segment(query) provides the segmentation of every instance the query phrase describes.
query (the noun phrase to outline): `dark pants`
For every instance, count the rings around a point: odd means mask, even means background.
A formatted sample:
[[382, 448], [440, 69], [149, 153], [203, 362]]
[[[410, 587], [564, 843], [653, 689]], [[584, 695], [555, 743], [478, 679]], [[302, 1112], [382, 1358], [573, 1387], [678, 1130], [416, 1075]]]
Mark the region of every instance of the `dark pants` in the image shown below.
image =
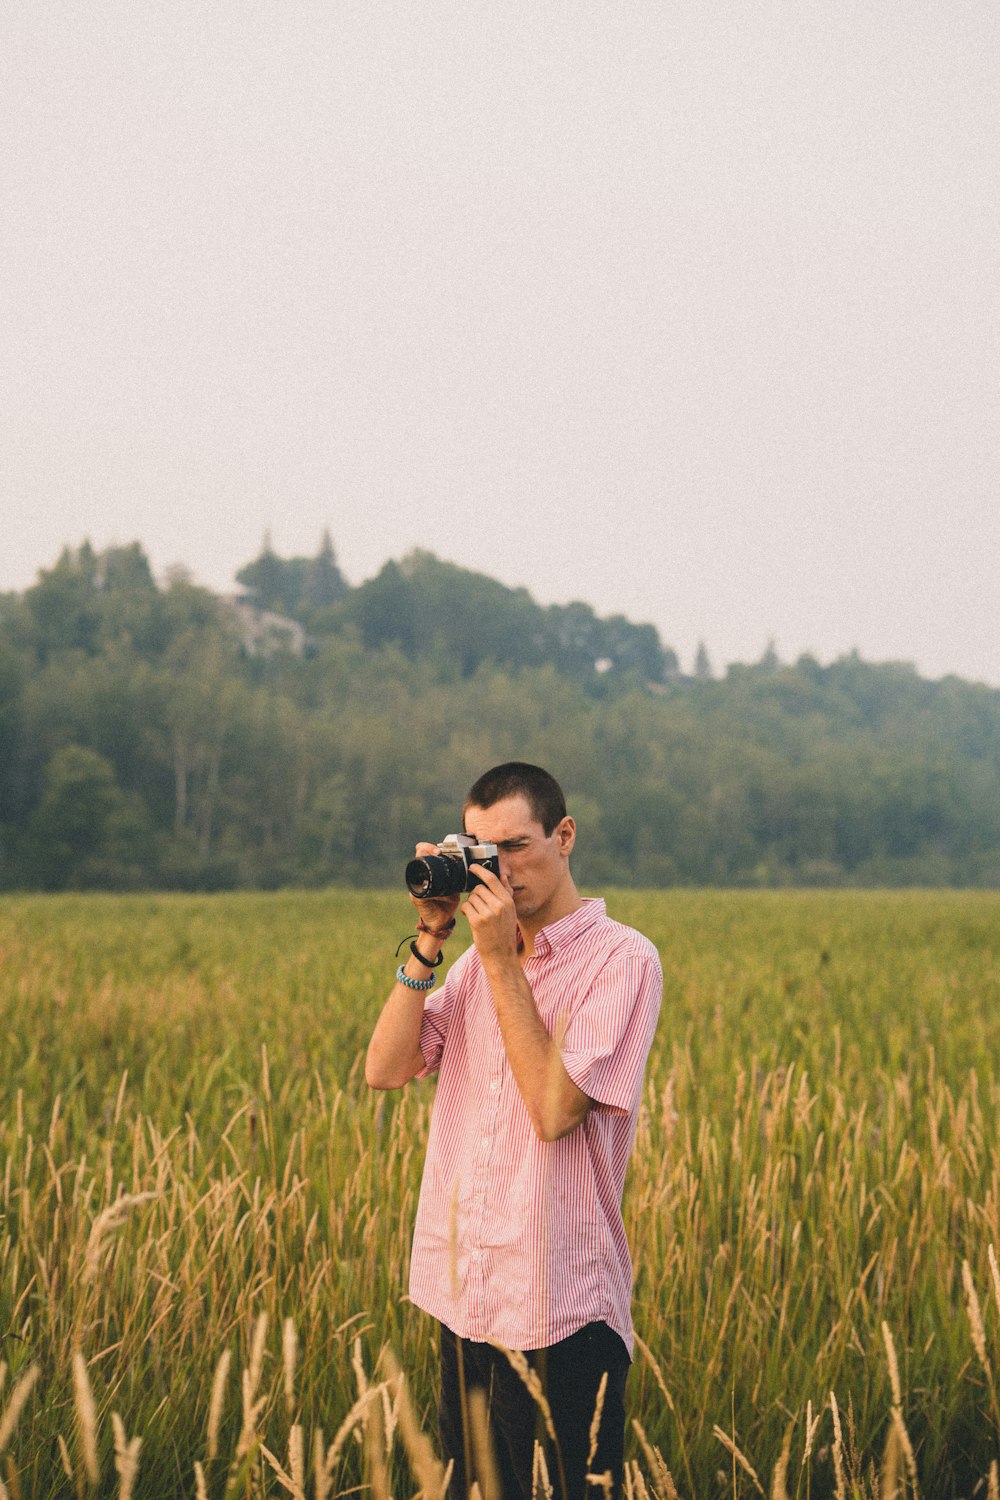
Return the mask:
[[[445, 1327], [441, 1328], [441, 1365], [440, 1432], [445, 1461], [454, 1461], [450, 1500], [467, 1500], [470, 1484], [477, 1479], [486, 1500], [531, 1500], [535, 1436], [544, 1448], [554, 1500], [604, 1500], [604, 1491], [586, 1481], [586, 1474], [611, 1473], [614, 1500], [620, 1496], [623, 1478], [624, 1440], [624, 1393], [630, 1357], [622, 1339], [603, 1322], [593, 1322], [548, 1348], [524, 1352], [550, 1406], [557, 1442], [554, 1446], [546, 1432], [539, 1406], [506, 1355], [492, 1345], [461, 1339]], [[475, 1392], [481, 1393], [501, 1496], [489, 1495], [489, 1477], [476, 1457], [482, 1450], [481, 1434], [474, 1431]], [[594, 1456], [588, 1465], [591, 1429], [601, 1378], [606, 1371], [608, 1376]]]

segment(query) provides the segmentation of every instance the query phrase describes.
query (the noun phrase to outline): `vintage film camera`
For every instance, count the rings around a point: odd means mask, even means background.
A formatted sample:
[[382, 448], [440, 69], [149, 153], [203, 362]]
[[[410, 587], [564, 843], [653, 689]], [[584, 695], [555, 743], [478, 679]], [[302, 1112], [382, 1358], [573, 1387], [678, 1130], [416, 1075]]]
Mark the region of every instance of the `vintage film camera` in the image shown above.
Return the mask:
[[479, 876], [469, 872], [470, 864], [478, 864], [500, 876], [497, 845], [490, 843], [479, 843], [471, 836], [464, 834], [449, 834], [439, 845], [439, 854], [414, 858], [406, 865], [405, 876], [406, 885], [413, 896], [420, 900], [445, 897], [468, 892], [481, 883]]

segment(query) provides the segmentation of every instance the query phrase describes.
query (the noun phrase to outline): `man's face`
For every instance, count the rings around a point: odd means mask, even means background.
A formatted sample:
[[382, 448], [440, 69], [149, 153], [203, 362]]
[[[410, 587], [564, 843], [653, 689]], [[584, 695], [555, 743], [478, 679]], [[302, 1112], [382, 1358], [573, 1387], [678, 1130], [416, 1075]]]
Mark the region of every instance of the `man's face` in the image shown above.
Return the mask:
[[527, 798], [520, 795], [504, 799], [485, 809], [472, 805], [466, 807], [464, 815], [465, 831], [480, 841], [497, 844], [501, 875], [511, 888], [516, 912], [520, 918], [527, 920], [544, 913], [546, 908], [569, 879], [568, 859], [575, 839], [575, 826], [572, 818], [565, 817], [548, 836], [535, 818]]

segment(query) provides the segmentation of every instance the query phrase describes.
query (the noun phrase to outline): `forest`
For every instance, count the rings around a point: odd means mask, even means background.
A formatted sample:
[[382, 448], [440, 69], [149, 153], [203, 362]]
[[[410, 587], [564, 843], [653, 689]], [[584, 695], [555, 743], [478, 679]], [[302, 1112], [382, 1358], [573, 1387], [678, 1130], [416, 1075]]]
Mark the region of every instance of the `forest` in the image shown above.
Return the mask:
[[237, 575], [241, 593], [225, 599], [193, 583], [181, 568], [160, 585], [140, 544], [69, 548], [24, 592], [0, 596], [0, 888], [201, 890], [325, 885], [394, 886], [416, 839], [456, 831], [464, 790], [484, 767], [511, 757], [542, 762], [560, 778], [580, 829], [574, 870], [584, 886], [1000, 886], [1000, 691], [953, 677], [929, 682], [906, 663], [872, 664], [854, 653], [824, 666], [808, 655], [784, 664], [773, 651], [715, 676], [704, 647], [689, 675], [653, 626], [597, 615], [587, 603], [542, 607], [529, 593], [416, 551], [354, 588], [345, 581], [328, 535], [315, 558], [280, 558], [269, 545]]

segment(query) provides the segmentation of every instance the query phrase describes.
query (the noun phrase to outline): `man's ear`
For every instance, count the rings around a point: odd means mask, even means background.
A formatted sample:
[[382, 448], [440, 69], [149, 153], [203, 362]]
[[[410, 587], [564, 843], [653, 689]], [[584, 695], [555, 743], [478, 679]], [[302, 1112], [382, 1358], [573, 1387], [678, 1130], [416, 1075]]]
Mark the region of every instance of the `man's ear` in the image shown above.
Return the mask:
[[576, 827], [574, 819], [567, 814], [554, 831], [558, 841], [560, 853], [568, 857], [574, 847], [576, 834]]

